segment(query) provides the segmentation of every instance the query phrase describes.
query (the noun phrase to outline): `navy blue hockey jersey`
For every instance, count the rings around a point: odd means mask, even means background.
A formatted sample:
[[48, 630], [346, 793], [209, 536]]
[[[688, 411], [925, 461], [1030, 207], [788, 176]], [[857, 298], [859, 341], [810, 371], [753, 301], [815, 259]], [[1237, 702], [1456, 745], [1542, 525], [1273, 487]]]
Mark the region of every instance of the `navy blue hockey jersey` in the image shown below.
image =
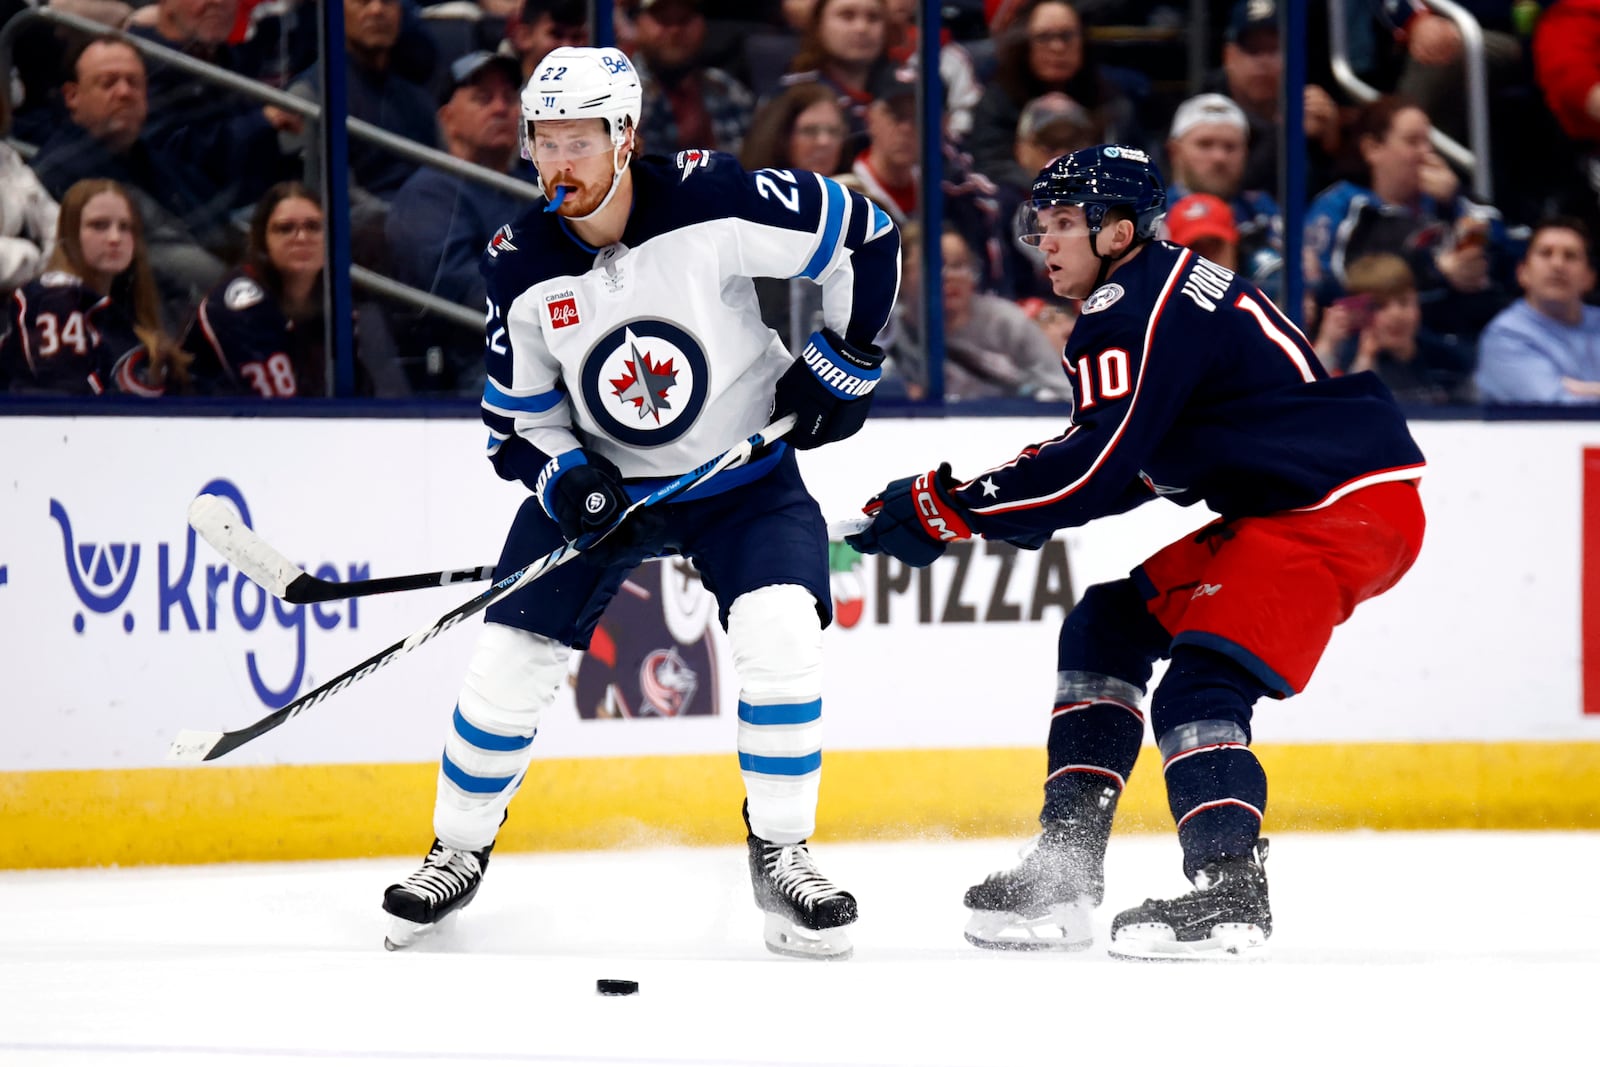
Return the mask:
[[1184, 506], [1202, 501], [1226, 519], [1319, 507], [1368, 484], [1418, 478], [1425, 463], [1391, 394], [1371, 372], [1330, 379], [1305, 337], [1255, 286], [1188, 250], [1159, 241], [1149, 245], [1086, 299], [1062, 358], [1074, 393], [1075, 411], [1064, 434], [1025, 449], [1014, 459], [958, 487], [956, 495], [972, 512], [974, 533], [1003, 539], [1077, 525], [1164, 496]]
[[148, 353], [126, 312], [109, 298], [88, 287], [75, 275], [61, 271], [50, 271], [13, 293], [7, 312], [7, 332], [0, 346], [0, 387], [14, 391], [77, 395], [117, 393], [146, 397], [162, 396], [164, 389], [147, 381]]
[[[490, 431], [488, 452], [501, 476], [534, 486], [547, 459], [581, 446], [607, 457], [630, 479], [664, 478], [688, 471], [759, 429], [769, 418], [774, 384], [794, 359], [777, 335], [761, 321], [753, 277], [807, 278], [822, 284], [825, 323], [858, 346], [870, 345], [889, 317], [898, 284], [898, 237], [889, 216], [866, 199], [817, 174], [784, 170], [745, 171], [732, 156], [694, 151], [634, 162], [632, 210], [620, 242], [601, 249], [586, 246], [558, 216], [534, 206], [494, 235], [482, 261], [489, 299], [483, 418]], [[754, 465], [728, 474], [744, 481], [761, 473]], [[728, 479], [714, 479], [707, 492], [726, 486]]]
[[276, 296], [242, 267], [220, 281], [200, 304], [183, 346], [196, 357], [191, 372], [199, 391], [276, 398], [324, 395], [326, 375], [321, 318], [299, 325], [289, 318]]

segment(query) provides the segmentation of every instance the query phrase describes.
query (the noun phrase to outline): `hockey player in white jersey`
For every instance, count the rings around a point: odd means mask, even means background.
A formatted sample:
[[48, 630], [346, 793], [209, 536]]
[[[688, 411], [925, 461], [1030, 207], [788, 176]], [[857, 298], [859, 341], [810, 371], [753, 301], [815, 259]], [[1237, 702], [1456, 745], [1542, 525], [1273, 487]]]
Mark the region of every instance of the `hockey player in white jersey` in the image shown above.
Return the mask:
[[[524, 778], [536, 729], [563, 680], [570, 650], [585, 648], [603, 609], [634, 565], [651, 556], [678, 553], [691, 559], [716, 597], [740, 681], [737, 736], [751, 874], [770, 949], [814, 959], [845, 957], [857, 902], [819, 872], [809, 853], [821, 772], [821, 630], [831, 621], [826, 524], [800, 478], [793, 451], [847, 438], [864, 422], [884, 356], [873, 342], [891, 312], [898, 283], [898, 234], [883, 210], [826, 178], [804, 171], [744, 171], [731, 156], [704, 150], [641, 158], [635, 131], [642, 105], [639, 79], [627, 57], [612, 48], [558, 48], [539, 64], [522, 95], [525, 152], [537, 165], [545, 199], [496, 233], [482, 260], [489, 300], [483, 417], [489, 428], [488, 455], [500, 475], [533, 489], [507, 536], [497, 578], [569, 541], [583, 554], [490, 608], [447, 733], [437, 786], [434, 844], [420, 869], [385, 892], [390, 947], [401, 946], [474, 898], [508, 805]], [[754, 277], [805, 278], [822, 284], [826, 323], [797, 360], [759, 317]], [[688, 494], [617, 520], [632, 499], [717, 455], [787, 412], [799, 416], [788, 437]]]

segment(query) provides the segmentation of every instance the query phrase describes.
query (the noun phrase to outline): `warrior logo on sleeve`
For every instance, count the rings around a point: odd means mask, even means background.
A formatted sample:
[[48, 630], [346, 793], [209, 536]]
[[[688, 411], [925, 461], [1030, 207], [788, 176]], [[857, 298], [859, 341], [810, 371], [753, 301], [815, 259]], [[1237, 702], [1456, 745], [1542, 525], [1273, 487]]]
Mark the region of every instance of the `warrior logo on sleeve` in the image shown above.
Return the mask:
[[599, 340], [583, 362], [582, 390], [588, 410], [610, 437], [633, 446], [655, 446], [677, 439], [693, 425], [705, 403], [709, 384], [707, 363], [703, 348], [694, 337], [680, 327], [658, 320], [642, 319], [625, 324]]

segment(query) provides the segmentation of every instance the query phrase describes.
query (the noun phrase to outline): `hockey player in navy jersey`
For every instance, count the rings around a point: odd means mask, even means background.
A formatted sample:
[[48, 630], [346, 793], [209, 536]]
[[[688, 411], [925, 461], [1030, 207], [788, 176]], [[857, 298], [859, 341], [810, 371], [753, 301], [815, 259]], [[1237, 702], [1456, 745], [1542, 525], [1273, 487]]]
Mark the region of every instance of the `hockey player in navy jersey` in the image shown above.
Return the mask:
[[1164, 183], [1142, 150], [1106, 144], [1064, 156], [1038, 174], [1020, 234], [1040, 247], [1057, 295], [1085, 299], [1062, 358], [1076, 406], [1065, 431], [964, 482], [948, 466], [892, 482], [866, 505], [872, 524], [849, 543], [922, 567], [940, 556], [951, 541], [980, 536], [1036, 547], [1052, 534], [1165, 497], [1181, 505], [1204, 503], [1221, 517], [1155, 554], [1125, 579], [1089, 587], [1061, 626], [1040, 835], [1022, 863], [967, 890], [968, 940], [987, 948], [1080, 949], [1093, 943], [1090, 912], [1104, 897], [1103, 860], [1114, 811], [1139, 752], [1145, 721], [1141, 705], [1157, 659], [1170, 661], [1149, 710], [1192, 893], [1123, 910], [1111, 923], [1111, 954], [1126, 958], [1223, 957], [1261, 953], [1272, 930], [1260, 827], [1267, 797], [1265, 772], [1250, 750], [1252, 706], [1262, 697], [1287, 698], [1305, 687], [1334, 629], [1361, 601], [1387, 590], [1407, 571], [1420, 549], [1424, 520], [1416, 485], [1425, 464], [1391, 395], [1373, 373], [1329, 379], [1305, 337], [1255, 286], [1190, 251], [1154, 239], [1165, 207]]
[[[567, 540], [585, 549], [578, 558], [490, 608], [453, 715], [437, 783], [434, 845], [420, 870], [385, 892], [394, 947], [473, 899], [508, 804], [524, 778], [536, 727], [564, 678], [570, 650], [586, 648], [603, 608], [638, 561], [675, 552], [691, 560], [716, 598], [739, 678], [738, 760], [745, 787], [748, 855], [756, 901], [766, 916], [766, 942], [776, 952], [818, 958], [844, 957], [857, 902], [820, 873], [808, 852], [820, 782], [821, 636], [831, 611], [825, 522], [800, 478], [793, 453], [854, 434], [866, 416], [883, 357], [873, 342], [890, 314], [898, 282], [898, 235], [884, 212], [825, 177], [802, 171], [744, 171], [730, 155], [699, 151], [635, 159], [642, 90], [624, 53], [610, 48], [558, 48], [539, 63], [522, 95], [526, 153], [536, 163], [545, 199], [494, 234], [482, 263], [489, 299], [483, 417], [489, 428], [488, 455], [499, 474], [534, 491], [515, 518], [500, 561], [500, 575], [534, 561]], [[759, 317], [754, 277], [805, 277], [823, 285], [826, 323], [797, 360]], [[799, 416], [788, 438], [685, 495], [617, 521], [630, 500], [707, 461], [787, 412]]]

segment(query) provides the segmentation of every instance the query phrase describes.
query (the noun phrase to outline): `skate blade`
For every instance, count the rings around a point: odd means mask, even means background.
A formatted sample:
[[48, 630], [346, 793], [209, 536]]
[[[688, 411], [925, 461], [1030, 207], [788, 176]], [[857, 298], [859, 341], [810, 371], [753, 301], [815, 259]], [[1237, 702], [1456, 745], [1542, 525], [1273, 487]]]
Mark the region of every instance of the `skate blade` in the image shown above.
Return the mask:
[[1092, 946], [1094, 938], [1091, 920], [1093, 905], [1084, 900], [1056, 905], [1041, 916], [1025, 917], [1015, 912], [973, 911], [964, 933], [966, 940], [977, 947], [995, 950], [1047, 951], [1068, 952], [1084, 950]]
[[457, 912], [453, 911], [434, 923], [419, 923], [394, 916], [390, 916], [390, 924], [384, 940], [384, 948], [389, 951], [398, 951], [409, 947], [451, 925]]
[[793, 958], [832, 960], [848, 960], [853, 953], [853, 947], [843, 927], [821, 930], [804, 929], [782, 916], [766, 912], [764, 935], [765, 945], [772, 953]]
[[1267, 937], [1257, 924], [1230, 923], [1213, 926], [1210, 937], [1191, 941], [1177, 941], [1170, 927], [1164, 924], [1138, 924], [1125, 927], [1117, 932], [1108, 951], [1112, 958], [1135, 961], [1177, 962], [1196, 960], [1207, 960], [1231, 962], [1260, 962], [1268, 956]]

